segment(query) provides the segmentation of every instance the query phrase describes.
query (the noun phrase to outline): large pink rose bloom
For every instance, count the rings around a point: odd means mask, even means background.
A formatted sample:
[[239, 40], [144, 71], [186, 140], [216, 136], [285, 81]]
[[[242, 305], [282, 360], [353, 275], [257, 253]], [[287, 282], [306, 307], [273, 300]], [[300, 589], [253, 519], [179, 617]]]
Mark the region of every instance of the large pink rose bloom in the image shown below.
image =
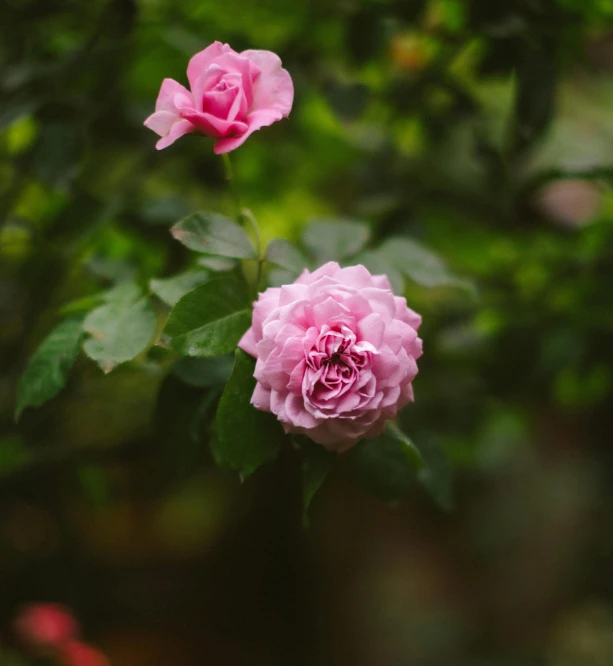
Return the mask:
[[405, 297], [394, 296], [386, 275], [373, 275], [362, 265], [344, 268], [331, 261], [312, 273], [306, 270], [293, 284], [266, 290], [255, 304], [252, 325], [239, 343], [239, 347], [257, 359], [255, 374], [257, 382], [251, 401], [256, 408], [274, 413], [288, 433], [304, 434], [329, 449], [339, 452], [347, 449], [363, 437], [375, 437], [383, 431], [386, 420], [395, 416], [399, 408], [413, 400], [412, 382], [417, 373], [416, 359], [422, 354], [422, 342], [416, 334], [422, 318], [407, 307]]
[[216, 42], [192, 57], [188, 65], [187, 74], [191, 91], [172, 79], [164, 79], [156, 104], [156, 110], [143, 124], [162, 137], [156, 144], [157, 149], [163, 149], [185, 134], [198, 131], [217, 140], [213, 152], [220, 154], [234, 150], [242, 144], [252, 132], [288, 116], [292, 107], [294, 91], [290, 75], [281, 65], [280, 57], [269, 51], [251, 49], [237, 54], [229, 45]]

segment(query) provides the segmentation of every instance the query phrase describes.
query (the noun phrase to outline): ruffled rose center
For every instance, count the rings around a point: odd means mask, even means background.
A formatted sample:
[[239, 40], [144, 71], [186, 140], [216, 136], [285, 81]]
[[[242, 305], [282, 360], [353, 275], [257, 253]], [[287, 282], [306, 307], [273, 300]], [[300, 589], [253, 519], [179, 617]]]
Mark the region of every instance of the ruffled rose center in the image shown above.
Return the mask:
[[358, 342], [355, 333], [345, 325], [332, 328], [325, 324], [310, 349], [306, 350], [306, 366], [303, 381], [303, 393], [307, 410], [319, 417], [337, 416], [341, 413], [353, 411], [372, 397], [374, 388], [371, 381], [372, 373], [361, 372], [371, 366], [371, 354], [377, 350], [367, 342]]

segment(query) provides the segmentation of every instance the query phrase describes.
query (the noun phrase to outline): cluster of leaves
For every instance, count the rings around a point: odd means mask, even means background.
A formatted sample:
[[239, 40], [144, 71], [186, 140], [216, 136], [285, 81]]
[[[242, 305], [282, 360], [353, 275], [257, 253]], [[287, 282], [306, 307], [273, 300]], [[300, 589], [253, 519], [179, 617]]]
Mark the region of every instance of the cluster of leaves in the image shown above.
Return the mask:
[[[244, 269], [251, 264], [265, 265], [270, 285], [291, 283], [304, 269], [313, 269], [331, 259], [350, 265], [362, 263], [374, 273], [386, 273], [400, 294], [406, 278], [425, 287], [457, 287], [470, 289], [470, 284], [455, 277], [436, 254], [408, 237], [392, 237], [370, 248], [370, 227], [363, 222], [344, 220], [313, 221], [306, 226], [299, 246], [282, 239], [273, 240], [262, 254], [241, 225], [218, 213], [195, 213], [178, 222], [170, 231], [179, 242], [197, 254], [194, 268], [166, 278], [149, 280], [149, 295], [133, 281], [121, 283], [113, 288], [64, 306], [61, 311], [70, 315], [52, 330], [32, 357], [20, 381], [16, 417], [28, 406], [39, 406], [55, 396], [63, 387], [80, 348], [107, 374], [118, 365], [145, 356], [158, 330], [158, 319], [166, 319], [155, 344], [169, 351], [182, 376], [189, 372], [189, 359], [198, 359], [199, 386], [209, 388], [208, 402], [218, 405], [207, 437], [215, 462], [245, 478], [277, 455], [281, 446], [290, 442], [273, 415], [256, 410], [249, 402], [256, 383], [254, 376], [255, 360], [236, 347], [252, 320], [249, 286]], [[425, 468], [424, 458], [409, 438], [390, 422], [385, 434], [373, 440], [362, 440], [349, 454], [365, 487], [384, 500], [397, 500], [407, 495], [417, 474]], [[293, 444], [303, 457], [304, 506], [305, 511], [336, 457], [304, 437], [292, 437]], [[158, 315], [152, 297], [157, 296], [159, 309], [168, 306], [171, 312]], [[235, 357], [230, 367], [229, 354]]]

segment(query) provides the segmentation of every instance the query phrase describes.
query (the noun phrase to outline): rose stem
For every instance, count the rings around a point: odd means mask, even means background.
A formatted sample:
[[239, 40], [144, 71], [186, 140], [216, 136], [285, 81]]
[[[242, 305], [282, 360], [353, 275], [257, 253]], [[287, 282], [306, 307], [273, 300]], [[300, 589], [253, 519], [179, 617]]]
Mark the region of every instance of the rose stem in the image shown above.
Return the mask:
[[260, 283], [264, 258], [262, 255], [261, 239], [259, 227], [258, 223], [252, 211], [246, 207], [241, 210], [241, 216], [249, 222], [254, 234], [256, 243], [256, 250], [258, 258], [257, 261], [257, 270], [255, 288], [256, 286], [256, 297], [259, 290]]
[[240, 224], [241, 220], [241, 209], [240, 198], [234, 173], [230, 157], [228, 153], [224, 153], [222, 156], [224, 167], [226, 181], [227, 181], [236, 205], [237, 220]]
[[255, 287], [256, 297], [259, 290], [259, 286], [261, 278], [263, 262], [260, 231], [259, 226], [255, 217], [251, 210], [247, 208], [241, 208], [239, 191], [234, 173], [230, 156], [227, 152], [222, 154], [225, 173], [225, 178], [228, 183], [235, 201], [237, 212], [237, 220], [240, 224], [242, 220], [247, 220], [251, 227], [255, 237], [257, 257], [257, 270]]

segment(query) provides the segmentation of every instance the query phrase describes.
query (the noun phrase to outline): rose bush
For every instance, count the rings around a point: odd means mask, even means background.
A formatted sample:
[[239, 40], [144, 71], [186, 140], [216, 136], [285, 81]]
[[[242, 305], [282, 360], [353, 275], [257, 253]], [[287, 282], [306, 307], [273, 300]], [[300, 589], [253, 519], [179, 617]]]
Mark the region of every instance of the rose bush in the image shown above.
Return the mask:
[[229, 45], [216, 42], [191, 58], [187, 69], [190, 91], [175, 80], [167, 78], [163, 81], [157, 101], [155, 112], [147, 118], [144, 124], [162, 137], [156, 144], [157, 149], [163, 149], [185, 134], [198, 131], [216, 140], [214, 151], [218, 154], [226, 153], [239, 147], [252, 132], [288, 116], [292, 107], [294, 93], [292, 80], [288, 72], [281, 67], [281, 61], [275, 53], [263, 50], [248, 50], [238, 54]]
[[274, 413], [282, 424], [286, 432], [303, 434], [329, 449], [339, 452], [349, 448], [360, 439], [381, 434], [386, 420], [394, 417], [399, 408], [413, 400], [412, 382], [417, 373], [416, 359], [422, 354], [422, 343], [417, 333], [422, 318], [407, 307], [406, 298], [393, 295], [387, 276], [373, 275], [362, 265], [344, 268], [331, 261], [312, 273], [307, 270], [291, 285], [266, 290], [255, 304], [252, 324], [238, 346], [257, 359], [255, 373], [257, 384], [251, 400], [256, 408]]

